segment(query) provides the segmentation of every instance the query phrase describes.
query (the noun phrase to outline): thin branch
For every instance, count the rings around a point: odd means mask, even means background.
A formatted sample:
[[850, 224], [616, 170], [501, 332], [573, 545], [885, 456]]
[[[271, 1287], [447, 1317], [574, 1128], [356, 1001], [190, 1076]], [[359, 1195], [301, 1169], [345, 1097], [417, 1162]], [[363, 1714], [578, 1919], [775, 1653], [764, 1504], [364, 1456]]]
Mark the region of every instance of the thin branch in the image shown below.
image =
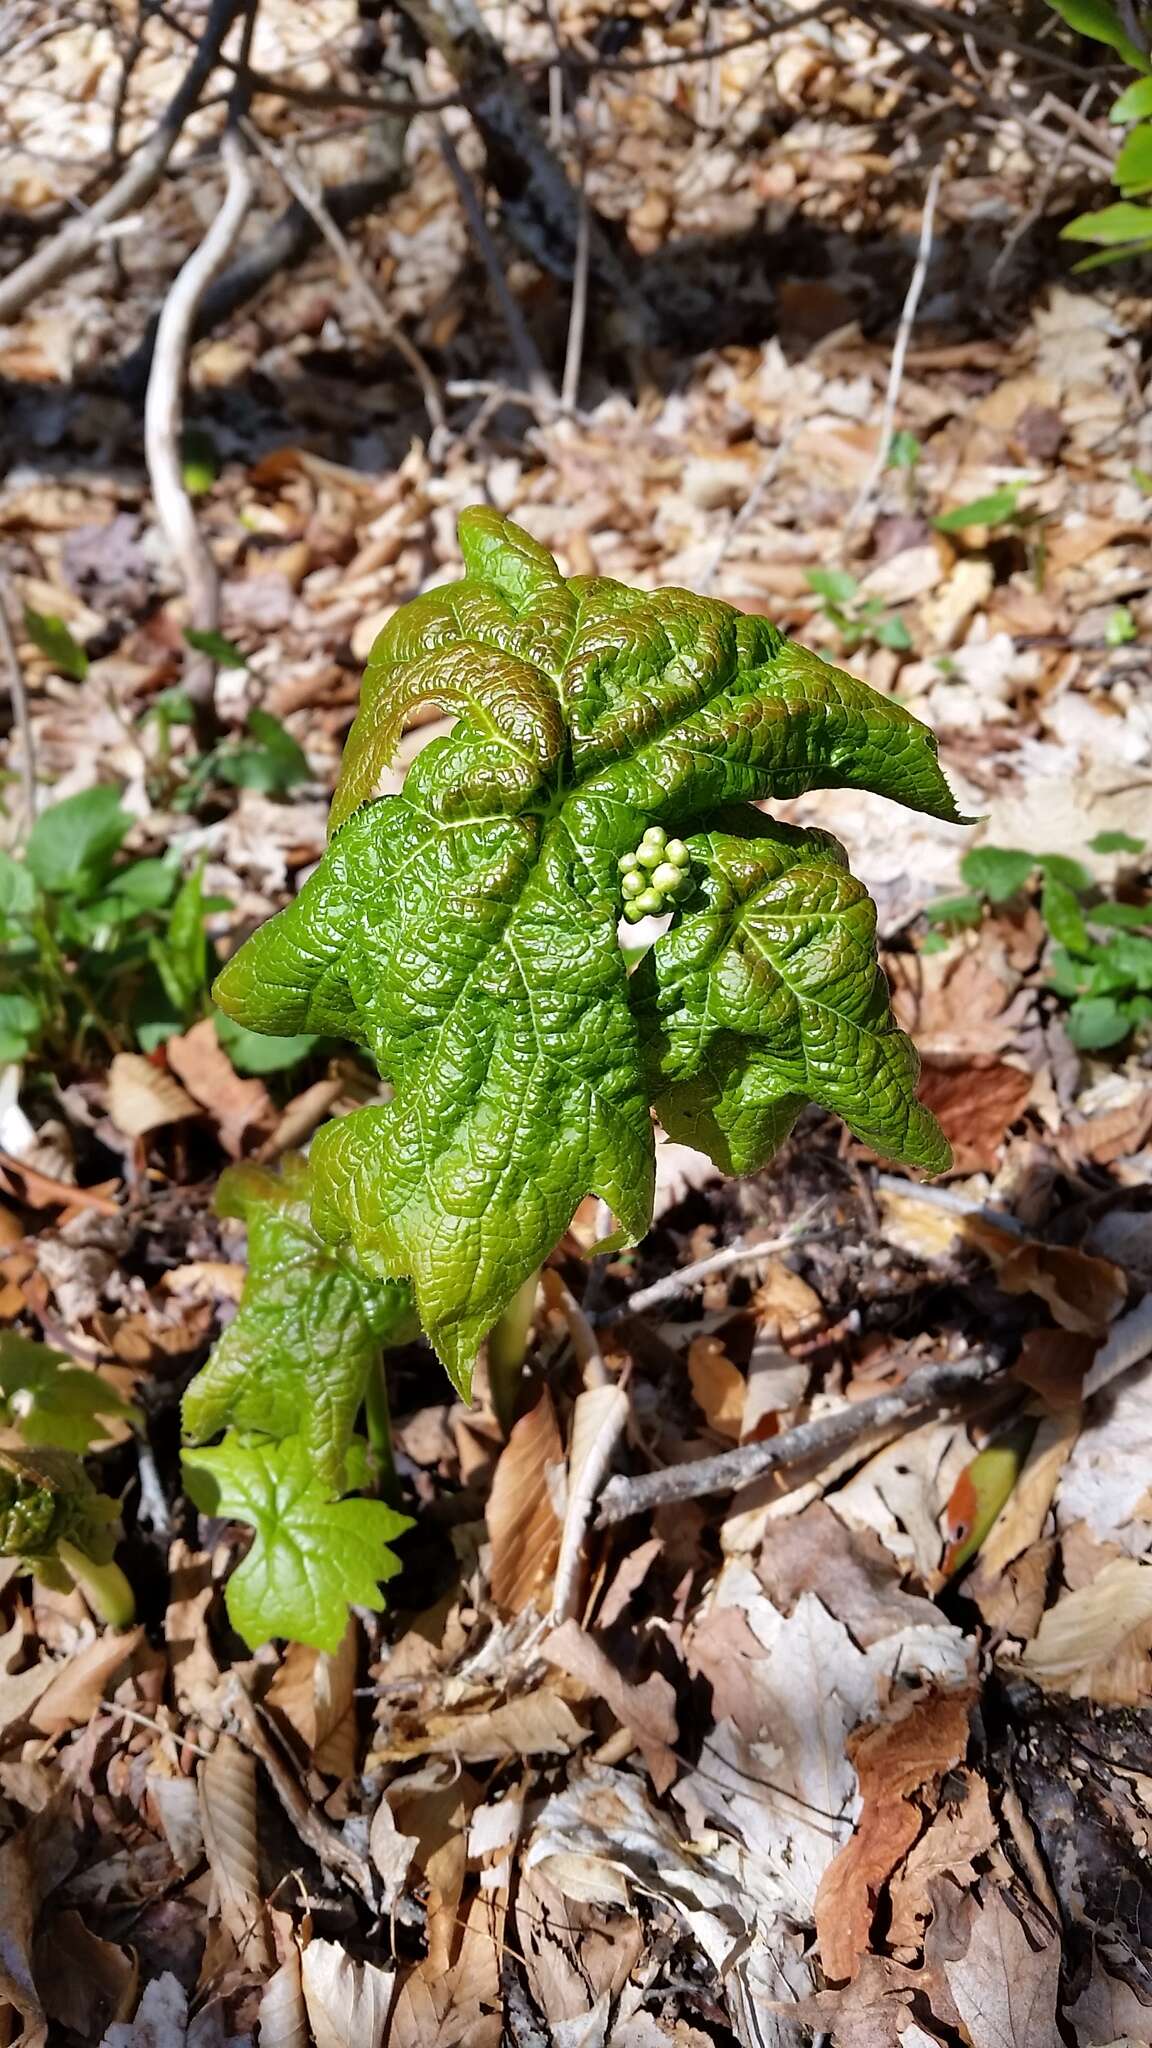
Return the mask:
[[78, 269], [98, 249], [105, 227], [144, 205], [157, 188], [186, 121], [198, 103], [206, 81], [218, 61], [223, 40], [241, 12], [246, 0], [212, 0], [204, 31], [188, 69], [158, 126], [105, 194], [17, 267], [0, 285], [0, 324], [11, 324], [40, 295]]
[[439, 383], [423, 355], [406, 335], [368, 279], [352, 247], [324, 203], [321, 193], [309, 183], [298, 161], [287, 147], [273, 145], [246, 121], [245, 132], [264, 158], [273, 166], [295, 201], [309, 214], [318, 231], [337, 257], [347, 282], [366, 313], [411, 370], [420, 387], [433, 433], [446, 428], [446, 419]]
[[523, 384], [533, 404], [540, 400], [546, 405], [558, 404], [556, 391], [505, 275], [503, 266], [474, 187], [460, 159], [451, 137], [442, 122], [437, 125], [439, 148], [452, 177], [499, 306]]
[[[156, 515], [185, 587], [191, 626], [204, 633], [219, 628], [220, 580], [214, 557], [200, 531], [183, 477], [180, 449], [184, 385], [195, 318], [206, 287], [222, 266], [235, 243], [252, 198], [253, 182], [248, 155], [237, 129], [230, 124], [221, 141], [221, 155], [228, 175], [223, 202], [202, 242], [185, 263], [170, 288], [160, 314], [145, 403], [145, 454]], [[201, 741], [212, 738], [215, 663], [210, 655], [190, 650], [185, 667], [185, 687], [194, 707]]]
[[594, 1317], [598, 1328], [632, 1315], [644, 1314], [652, 1308], [691, 1292], [714, 1275], [742, 1264], [751, 1264], [775, 1254], [819, 1233], [808, 1228], [823, 1205], [822, 1198], [802, 1214], [795, 1223], [777, 1237], [751, 1243], [739, 1241], [671, 1273], [654, 1283], [633, 1293], [622, 1303]]
[[12, 594], [5, 573], [0, 569], [0, 653], [7, 671], [14, 726], [19, 745], [20, 776], [24, 799], [25, 829], [29, 831], [35, 820], [37, 807], [37, 784], [35, 751], [26, 686], [12, 625]]
[[999, 1378], [1007, 1370], [999, 1360], [979, 1355], [957, 1363], [918, 1368], [900, 1387], [803, 1423], [775, 1437], [706, 1459], [679, 1465], [634, 1478], [618, 1477], [610, 1481], [602, 1494], [596, 1527], [606, 1527], [657, 1506], [736, 1490], [776, 1470], [817, 1460], [824, 1462], [846, 1450], [868, 1434], [913, 1420], [926, 1409], [944, 1409]]
[[908, 349], [931, 258], [935, 212], [943, 171], [942, 160], [932, 167], [922, 213], [917, 257], [905, 300], [894, 345], [875, 455], [846, 521], [845, 532], [850, 533], [860, 520], [871, 501], [885, 469]]

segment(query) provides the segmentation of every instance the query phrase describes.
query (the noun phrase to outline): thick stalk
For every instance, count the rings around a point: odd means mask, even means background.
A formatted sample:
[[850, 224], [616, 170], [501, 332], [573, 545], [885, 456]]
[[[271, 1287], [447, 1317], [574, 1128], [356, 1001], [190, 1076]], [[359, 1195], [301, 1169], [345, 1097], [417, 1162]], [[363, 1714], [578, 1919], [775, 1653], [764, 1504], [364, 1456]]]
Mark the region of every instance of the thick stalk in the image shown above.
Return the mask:
[[130, 1583], [119, 1566], [113, 1561], [101, 1565], [96, 1563], [72, 1543], [61, 1540], [56, 1548], [59, 1559], [82, 1592], [95, 1613], [109, 1626], [116, 1629], [129, 1627], [136, 1619], [136, 1602]]
[[365, 1416], [367, 1436], [375, 1468], [377, 1489], [382, 1498], [393, 1504], [398, 1496], [398, 1479], [395, 1465], [385, 1367], [382, 1357], [378, 1356], [371, 1370], [365, 1392]]
[[490, 1393], [496, 1418], [504, 1435], [508, 1436], [516, 1419], [528, 1341], [534, 1316], [539, 1280], [539, 1268], [521, 1286], [489, 1333], [487, 1348]]

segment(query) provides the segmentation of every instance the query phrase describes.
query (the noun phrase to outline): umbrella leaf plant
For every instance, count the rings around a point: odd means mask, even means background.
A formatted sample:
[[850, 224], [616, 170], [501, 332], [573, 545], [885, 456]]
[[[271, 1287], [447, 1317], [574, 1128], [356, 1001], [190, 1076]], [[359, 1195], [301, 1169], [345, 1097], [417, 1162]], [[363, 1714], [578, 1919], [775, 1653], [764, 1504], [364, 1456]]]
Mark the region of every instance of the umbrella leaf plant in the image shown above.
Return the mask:
[[[296, 900], [244, 943], [215, 983], [219, 1007], [252, 1032], [343, 1036], [369, 1052], [392, 1096], [325, 1125], [290, 1182], [247, 1181], [253, 1263], [241, 1313], [186, 1401], [186, 1425], [200, 1440], [227, 1423], [232, 1436], [192, 1459], [227, 1463], [231, 1499], [240, 1448], [274, 1468], [280, 1441], [294, 1480], [324, 1503], [363, 1466], [351, 1430], [392, 1315], [414, 1310], [457, 1389], [467, 1397], [477, 1348], [559, 1240], [585, 1194], [600, 1196], [619, 1218], [621, 1242], [638, 1242], [652, 1221], [655, 1121], [737, 1175], [763, 1167], [809, 1102], [834, 1111], [877, 1152], [936, 1173], [949, 1165], [948, 1143], [916, 1095], [917, 1053], [894, 1021], [875, 950], [875, 908], [829, 833], [779, 823], [756, 806], [818, 787], [864, 788], [945, 820], [960, 822], [929, 731], [905, 710], [733, 606], [677, 588], [637, 591], [605, 577], [565, 578], [545, 548], [487, 507], [460, 517], [464, 578], [424, 593], [393, 616], [373, 647], [332, 810], [329, 848]], [[422, 750], [399, 792], [380, 793], [409, 713], [429, 702], [457, 716], [452, 730]], [[291, 1207], [294, 1248], [285, 1266], [251, 1222], [261, 1203]], [[293, 1620], [248, 1597], [242, 1627], [250, 1638]], [[634, 923], [661, 920], [638, 966], [624, 944]], [[248, 1513], [264, 1543], [275, 1514]]]

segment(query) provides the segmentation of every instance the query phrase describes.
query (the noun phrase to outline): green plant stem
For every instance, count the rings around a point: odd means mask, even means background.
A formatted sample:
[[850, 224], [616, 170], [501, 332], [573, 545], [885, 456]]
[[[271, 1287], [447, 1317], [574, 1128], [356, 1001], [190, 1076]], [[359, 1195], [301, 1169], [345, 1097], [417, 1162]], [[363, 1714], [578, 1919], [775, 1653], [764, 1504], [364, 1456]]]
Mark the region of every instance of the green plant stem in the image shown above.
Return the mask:
[[382, 1357], [378, 1356], [370, 1373], [365, 1392], [365, 1418], [367, 1435], [376, 1470], [378, 1492], [385, 1501], [393, 1504], [398, 1497], [399, 1487], [395, 1464], [385, 1366]]
[[72, 1543], [62, 1540], [56, 1548], [59, 1558], [98, 1616], [109, 1626], [116, 1629], [129, 1627], [136, 1618], [135, 1596], [127, 1577], [114, 1560], [102, 1565], [96, 1563]]
[[505, 1437], [509, 1434], [516, 1418], [526, 1352], [534, 1315], [540, 1274], [538, 1268], [520, 1287], [490, 1332], [487, 1347], [490, 1392], [497, 1421]]

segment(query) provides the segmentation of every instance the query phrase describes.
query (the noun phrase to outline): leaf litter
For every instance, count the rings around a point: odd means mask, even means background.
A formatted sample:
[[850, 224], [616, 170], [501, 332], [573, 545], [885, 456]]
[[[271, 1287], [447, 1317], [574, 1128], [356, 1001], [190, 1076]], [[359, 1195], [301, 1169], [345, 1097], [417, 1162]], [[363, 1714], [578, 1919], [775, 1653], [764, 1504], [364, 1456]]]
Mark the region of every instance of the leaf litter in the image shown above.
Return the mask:
[[[838, 832], [876, 900], [898, 1018], [926, 1052], [924, 1091], [958, 1150], [944, 1187], [915, 1188], [813, 1116], [767, 1174], [727, 1187], [684, 1145], [659, 1147], [657, 1225], [637, 1254], [604, 1253], [592, 1203], [554, 1258], [530, 1356], [538, 1382], [507, 1447], [483, 1407], [468, 1414], [413, 1344], [392, 1359], [399, 1479], [416, 1526], [398, 1537], [387, 1612], [376, 1611], [394, 1527], [347, 1530], [357, 1612], [325, 1647], [246, 1650], [227, 1624], [223, 1583], [270, 1570], [299, 1513], [334, 1511], [307, 1468], [287, 1513], [252, 1464], [181, 1494], [175, 1452], [178, 1391], [238, 1306], [245, 1240], [209, 1203], [226, 1163], [277, 1158], [375, 1085], [338, 1047], [306, 1044], [279, 1074], [192, 1013], [158, 1042], [82, 1040], [46, 1090], [25, 1070], [0, 1098], [5, 1326], [68, 1360], [56, 1424], [95, 1446], [104, 1490], [121, 1500], [142, 1624], [113, 1635], [70, 1593], [8, 1571], [0, 1649], [0, 1994], [9, 2035], [26, 2043], [516, 2043], [952, 2044], [1005, 2048], [1152, 2040], [1147, 1934], [1152, 1577], [1147, 1038], [1094, 1046], [1071, 1038], [1036, 856], [1080, 862], [1082, 911], [1148, 912], [1152, 737], [1139, 645], [1107, 637], [1118, 606], [1148, 633], [1146, 447], [1138, 417], [1147, 306], [1129, 290], [1049, 274], [991, 321], [977, 310], [989, 259], [962, 232], [976, 207], [997, 213], [996, 248], [1029, 214], [1038, 173], [1027, 131], [1000, 128], [991, 170], [957, 144], [941, 196], [930, 303], [910, 344], [899, 409], [916, 458], [888, 471], [854, 541], [844, 522], [870, 460], [918, 199], [888, 149], [905, 46], [856, 18], [788, 26], [761, 67], [734, 51], [695, 98], [686, 67], [594, 79], [602, 119], [584, 135], [589, 188], [668, 283], [683, 332], [676, 377], [626, 398], [610, 347], [590, 344], [581, 409], [569, 420], [496, 410], [433, 462], [410, 393], [371, 356], [348, 289], [318, 254], [200, 350], [193, 400], [221, 456], [199, 505], [224, 568], [224, 629], [246, 660], [223, 680], [235, 750], [252, 748], [251, 711], [282, 719], [312, 783], [202, 781], [188, 726], [166, 716], [183, 630], [128, 408], [84, 386], [148, 320], [166, 277], [165, 233], [125, 242], [120, 302], [99, 268], [57, 289], [0, 338], [0, 370], [17, 392], [0, 511], [40, 777], [54, 798], [118, 789], [132, 858], [198, 871], [222, 951], [285, 902], [318, 858], [359, 661], [398, 604], [454, 571], [454, 513], [480, 498], [527, 524], [570, 572], [702, 584], [833, 655], [936, 726], [975, 827], [969, 837], [854, 796], [808, 795], [785, 815]], [[955, 1413], [880, 1432], [827, 1460], [597, 1529], [597, 1499], [609, 1472], [672, 1469], [843, 1410], [931, 1365], [987, 1354], [1002, 1368]], [[365, 252], [453, 380], [506, 360], [434, 138], [413, 133], [420, 175], [363, 228]], [[35, 6], [15, 66], [6, 206], [72, 204], [117, 92], [111, 30], [81, 18], [39, 48]], [[784, 245], [770, 322], [722, 238], [769, 206], [807, 225], [827, 274]], [[266, 5], [262, 68], [330, 64], [347, 24], [330, 0]], [[182, 46], [156, 27], [129, 82], [126, 135], [137, 138], [175, 87]], [[793, 1231], [783, 1251], [719, 1267], [634, 1313], [630, 1298], [705, 1259]], [[953, 920], [965, 849], [1009, 849], [1016, 868]], [[48, 1396], [5, 1350], [2, 1449]], [[194, 238], [179, 180], [158, 199], [172, 253]], [[999, 1505], [980, 1462], [1030, 1431]], [[677, 28], [646, 14], [635, 29], [646, 57], [675, 54]], [[552, 284], [516, 256], [515, 287], [553, 319]], [[563, 34], [608, 33], [608, 14], [563, 7]], [[509, 47], [539, 58], [539, 26], [513, 8]], [[72, 169], [54, 153], [61, 92], [75, 122]], [[230, 386], [254, 375], [268, 409], [246, 419]], [[1076, 205], [1076, 164], [1059, 161], [1049, 203]], [[711, 13], [709, 36], [747, 32], [736, 8]], [[744, 330], [719, 342], [709, 326], [731, 300]], [[956, 1565], [975, 1515], [992, 1513], [975, 1555]], [[260, 1526], [228, 1518], [260, 1493]]]

